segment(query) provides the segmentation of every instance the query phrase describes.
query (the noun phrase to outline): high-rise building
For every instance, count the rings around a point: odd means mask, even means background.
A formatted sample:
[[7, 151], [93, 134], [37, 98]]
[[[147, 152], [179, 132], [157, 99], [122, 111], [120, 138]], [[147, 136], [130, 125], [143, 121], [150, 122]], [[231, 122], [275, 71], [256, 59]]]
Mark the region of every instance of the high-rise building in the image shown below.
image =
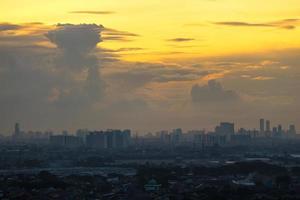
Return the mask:
[[266, 120], [266, 132], [268, 132], [268, 134], [271, 130], [270, 120]]
[[265, 120], [264, 119], [260, 119], [260, 132], [263, 133], [265, 132]]
[[78, 147], [82, 145], [83, 143], [82, 139], [78, 137], [69, 135], [53, 135], [55, 136], [50, 136], [50, 144], [54, 146], [71, 147]]
[[89, 130], [85, 129], [78, 129], [76, 132], [76, 136], [82, 139], [83, 142], [86, 143], [86, 138], [88, 134], [89, 136]]
[[113, 132], [114, 144], [114, 148], [120, 149], [118, 148], [124, 148], [125, 146], [125, 134], [120, 130], [116, 130], [114, 131]]
[[277, 127], [273, 127], [272, 131], [272, 135], [275, 136], [277, 136], [278, 135], [278, 131]]
[[282, 125], [278, 125], [278, 129], [277, 130], [279, 135], [281, 136], [283, 132]]
[[123, 131], [124, 143], [124, 147], [128, 147], [131, 143], [131, 130], [127, 129]]
[[103, 131], [94, 131], [96, 132], [91, 132], [90, 134], [86, 136], [86, 145], [89, 147], [103, 149], [108, 148], [108, 143], [107, 138], [108, 140], [106, 133], [105, 135]]
[[129, 146], [131, 141], [131, 131], [129, 130], [123, 130], [125, 131], [117, 130], [108, 130], [106, 131], [98, 131], [90, 132], [86, 137], [86, 145], [89, 147], [95, 148], [110, 149], [116, 149], [125, 148]]
[[20, 136], [21, 132], [20, 130], [20, 126], [18, 122], [17, 124], [16, 122], [14, 130], [14, 135], [16, 136]]
[[111, 149], [115, 148], [115, 138], [113, 132], [113, 130], [108, 130], [104, 132], [104, 134], [106, 138], [107, 142], [106, 147], [107, 145], [107, 148]]
[[12, 139], [15, 141], [19, 141], [23, 139], [22, 136], [22, 134], [19, 123], [15, 123], [14, 130], [12, 134]]
[[171, 133], [171, 141], [172, 145], [177, 145], [181, 143], [182, 137], [182, 129], [178, 128], [176, 129], [174, 129]]
[[217, 135], [221, 136], [225, 136], [227, 142], [230, 142], [232, 134], [233, 136], [235, 132], [234, 127], [234, 123], [222, 122], [221, 121], [220, 125], [215, 128], [215, 131]]
[[223, 122], [218, 126], [217, 126], [215, 130], [217, 131], [215, 132], [221, 135], [233, 135], [234, 133], [234, 123]]

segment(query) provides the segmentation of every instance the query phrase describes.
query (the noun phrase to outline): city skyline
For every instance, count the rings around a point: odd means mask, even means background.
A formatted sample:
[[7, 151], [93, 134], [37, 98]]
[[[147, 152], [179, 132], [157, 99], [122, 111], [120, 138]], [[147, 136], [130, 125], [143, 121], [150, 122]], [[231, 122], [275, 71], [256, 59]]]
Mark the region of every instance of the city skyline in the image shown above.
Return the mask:
[[[279, 131], [280, 132], [288, 134], [290, 133], [294, 134], [298, 134], [295, 124], [290, 123], [286, 125], [280, 123], [276, 124], [272, 124], [270, 120], [262, 118], [260, 118], [258, 122], [258, 127], [245, 127], [239, 126], [234, 122], [219, 122], [220, 125], [215, 125], [213, 129], [208, 129], [204, 127], [201, 127], [197, 129], [186, 129], [184, 130], [180, 127], [174, 127], [168, 130], [177, 130], [184, 131], [187, 133], [191, 131], [198, 131], [202, 132], [206, 134], [213, 133], [217, 133], [218, 131], [223, 129], [222, 126], [225, 126], [225, 129], [229, 129], [232, 134], [240, 133], [240, 131], [252, 131], [256, 132], [260, 134], [270, 133]], [[89, 129], [88, 127], [80, 128], [75, 131], [71, 131], [66, 129], [59, 131], [52, 131], [56, 129], [38, 130], [33, 129], [29, 130], [23, 130], [19, 122], [16, 122], [13, 130], [9, 133], [4, 134], [4, 136], [10, 135], [14, 137], [18, 137], [22, 134], [30, 132], [35, 133], [33, 132], [45, 133], [49, 134], [49, 133], [57, 135], [61, 134], [64, 135], [76, 135], [79, 133], [86, 133], [101, 132], [105, 130], [107, 131], [114, 130], [128, 130], [132, 131], [136, 134], [143, 136], [150, 134], [162, 132], [170, 132], [166, 129], [163, 129], [151, 131], [149, 130], [138, 132], [138, 130], [127, 128], [112, 128], [114, 127], [107, 128]]]
[[300, 134], [297, 134], [296, 125], [290, 124], [286, 129], [280, 124], [270, 127], [271, 123], [269, 120], [259, 119], [259, 129], [248, 129], [237, 127], [234, 123], [226, 122], [221, 122], [215, 126], [214, 130], [207, 130], [203, 129], [193, 130], [184, 130], [180, 128], [176, 128], [171, 130], [162, 130], [154, 132], [139, 133], [128, 129], [114, 129], [100, 130], [78, 129], [75, 133], [71, 133], [66, 130], [62, 131], [61, 133], [49, 131], [44, 132], [38, 131], [22, 131], [19, 123], [15, 124], [14, 132], [10, 136], [1, 138], [4, 143], [6, 142], [15, 145], [25, 144], [30, 145], [39, 145], [62, 148], [69, 148], [73, 149], [80, 148], [88, 148], [102, 150], [116, 150], [127, 149], [131, 147], [138, 147], [139, 145], [143, 145], [161, 148], [172, 148], [193, 146], [194, 148], [203, 149], [218, 146], [226, 148], [227, 147], [235, 147], [242, 146], [249, 147], [258, 145], [259, 146], [273, 146], [274, 142], [281, 144], [287, 144], [292, 141], [298, 142], [300, 138]]

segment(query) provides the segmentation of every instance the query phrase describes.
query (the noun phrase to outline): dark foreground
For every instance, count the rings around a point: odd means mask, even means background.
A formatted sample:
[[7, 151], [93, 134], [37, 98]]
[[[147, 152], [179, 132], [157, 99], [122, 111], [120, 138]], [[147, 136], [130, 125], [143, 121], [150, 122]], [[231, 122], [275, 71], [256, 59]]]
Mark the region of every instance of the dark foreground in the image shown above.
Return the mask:
[[96, 173], [97, 169], [90, 173], [86, 171], [77, 174], [67, 173], [64, 175], [61, 173], [45, 171], [41, 171], [37, 173], [28, 173], [18, 174], [18, 172], [7, 173], [0, 176], [0, 198], [3, 199], [68, 199], [98, 199], [129, 200], [139, 199], [186, 200], [193, 199], [216, 200], [254, 200], [258, 199], [271, 200], [289, 200], [300, 199], [300, 168], [291, 166], [282, 166], [259, 161], [229, 163], [214, 166], [188, 165], [182, 166], [175, 163], [171, 164], [162, 163], [158, 165], [150, 164], [136, 165], [132, 167], [131, 173], [118, 173], [109, 171], [106, 173], [100, 173], [101, 169]]

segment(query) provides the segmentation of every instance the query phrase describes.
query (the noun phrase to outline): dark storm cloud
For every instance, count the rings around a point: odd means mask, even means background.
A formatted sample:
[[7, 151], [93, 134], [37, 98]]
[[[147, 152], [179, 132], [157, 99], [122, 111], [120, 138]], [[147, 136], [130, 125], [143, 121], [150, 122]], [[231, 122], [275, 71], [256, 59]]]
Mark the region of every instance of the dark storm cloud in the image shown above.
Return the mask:
[[102, 15], [115, 14], [115, 12], [111, 11], [94, 11], [88, 10], [85, 10], [81, 11], [72, 11], [68, 13], [75, 14], [87, 14]]
[[223, 103], [234, 102], [238, 100], [239, 100], [239, 96], [235, 91], [229, 90], [225, 90], [220, 83], [215, 80], [212, 80], [208, 81], [207, 85], [201, 86], [197, 84], [192, 87], [191, 91], [191, 95], [193, 102], [198, 103]]
[[172, 38], [174, 39], [169, 39], [166, 41], [175, 42], [187, 42], [195, 40], [196, 39], [190, 38]]
[[77, 93], [79, 99], [86, 96], [86, 100], [93, 100], [95, 101], [101, 98], [104, 88], [104, 84], [99, 74], [99, 64], [98, 59], [93, 53], [96, 49], [97, 44], [102, 41], [101, 38], [101, 32], [104, 26], [92, 24], [85, 24], [77, 25], [67, 24], [65, 25], [58, 25], [58, 29], [51, 31], [46, 35], [49, 40], [55, 44], [56, 44], [59, 49], [62, 50], [62, 54], [59, 60], [61, 65], [69, 67], [69, 69], [73, 70], [77, 73], [81, 73], [84, 69], [88, 71], [88, 75], [85, 82], [81, 92], [74, 90], [75, 96]]
[[67, 52], [78, 53], [88, 53], [95, 48], [98, 43], [102, 41], [100, 35], [101, 32], [103, 28], [103, 26], [94, 24], [83, 24], [79, 25], [67, 24], [58, 24], [58, 29], [51, 31], [49, 31], [46, 35], [48, 39], [52, 42], [57, 45], [57, 47], [62, 49]]
[[57, 30], [49, 31], [45, 36], [53, 43], [62, 51], [61, 60], [61, 65], [68, 66], [73, 69], [78, 69], [80, 70], [89, 66], [93, 66], [98, 64], [96, 56], [92, 54], [96, 47], [98, 43], [102, 41], [100, 34], [103, 28], [101, 25], [89, 24], [74, 25], [70, 24], [63, 24], [59, 25]]
[[[16, 120], [20, 120], [29, 124], [49, 127], [54, 124], [58, 125], [67, 126], [69, 122], [78, 120], [85, 113], [90, 111], [95, 103], [101, 101], [104, 96], [104, 92], [105, 84], [101, 77], [99, 60], [95, 53], [97, 44], [101, 41], [101, 30], [102, 26], [90, 24], [74, 25], [70, 24], [64, 25], [61, 24], [46, 34], [46, 37], [42, 35], [25, 35], [20, 38], [16, 35], [16, 39], [20, 44], [7, 42], [15, 40], [12, 35], [10, 38], [0, 36], [0, 41], [2, 46], [0, 46], [0, 111], [5, 118], [0, 125], [2, 129], [10, 125]], [[34, 44], [36, 40], [46, 42], [48, 38], [57, 48], [37, 46]]]
[[230, 21], [216, 22], [213, 24], [226, 26], [247, 27], [272, 27], [286, 29], [295, 29], [298, 25], [300, 20], [298, 19], [284, 19], [282, 20], [273, 22], [261, 23], [254, 23], [239, 21]]

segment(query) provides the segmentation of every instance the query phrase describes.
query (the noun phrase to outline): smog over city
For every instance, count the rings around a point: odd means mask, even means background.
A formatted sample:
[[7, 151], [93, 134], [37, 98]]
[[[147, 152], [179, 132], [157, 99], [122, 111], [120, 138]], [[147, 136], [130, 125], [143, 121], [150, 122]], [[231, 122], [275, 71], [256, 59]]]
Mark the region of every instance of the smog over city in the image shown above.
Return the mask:
[[300, 122], [300, 2], [296, 0], [243, 0], [104, 0], [52, 1], [22, 0], [16, 1], [0, 0], [0, 199], [93, 199], [132, 200], [137, 199], [178, 200], [209, 199], [240, 200], [288, 200], [300, 199], [300, 134], [298, 130]]

